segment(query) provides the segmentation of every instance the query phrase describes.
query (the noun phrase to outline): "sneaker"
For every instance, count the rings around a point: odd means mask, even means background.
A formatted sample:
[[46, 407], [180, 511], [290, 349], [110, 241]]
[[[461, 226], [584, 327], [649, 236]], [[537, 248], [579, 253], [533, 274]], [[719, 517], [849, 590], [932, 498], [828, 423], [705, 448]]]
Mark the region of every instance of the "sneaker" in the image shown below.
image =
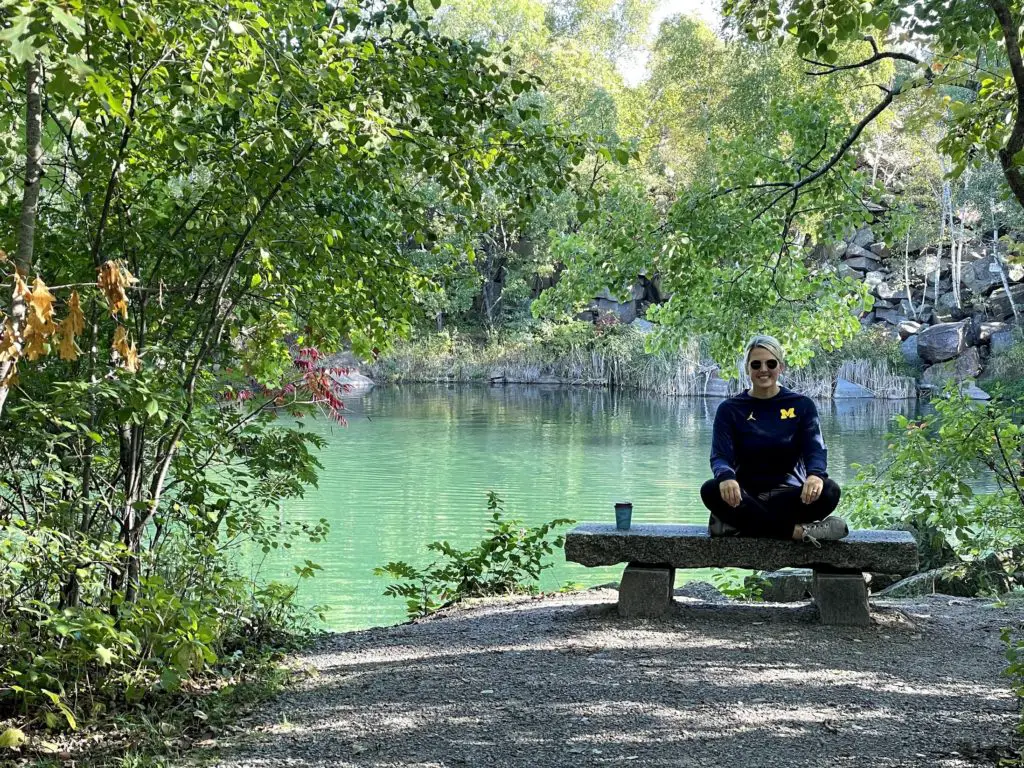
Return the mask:
[[820, 548], [820, 541], [827, 540], [840, 540], [849, 534], [849, 529], [845, 520], [837, 516], [828, 516], [824, 520], [802, 524], [803, 530], [803, 541], [813, 544]]
[[712, 514], [709, 519], [709, 535], [712, 537], [731, 536], [735, 536], [739, 534], [739, 529], [732, 525], [721, 520]]

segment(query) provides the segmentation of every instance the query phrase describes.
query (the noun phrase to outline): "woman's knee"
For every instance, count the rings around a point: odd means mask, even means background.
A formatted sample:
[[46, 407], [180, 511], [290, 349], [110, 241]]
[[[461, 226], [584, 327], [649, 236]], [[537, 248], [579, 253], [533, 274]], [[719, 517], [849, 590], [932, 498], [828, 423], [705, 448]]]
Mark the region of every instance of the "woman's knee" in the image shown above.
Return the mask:
[[717, 502], [720, 498], [719, 484], [716, 480], [712, 479], [703, 483], [700, 490], [702, 501], [707, 508], [712, 511], [717, 507]]
[[829, 505], [831, 509], [835, 509], [838, 505], [842, 493], [841, 488], [834, 480], [828, 478], [824, 480], [822, 492], [822, 501]]

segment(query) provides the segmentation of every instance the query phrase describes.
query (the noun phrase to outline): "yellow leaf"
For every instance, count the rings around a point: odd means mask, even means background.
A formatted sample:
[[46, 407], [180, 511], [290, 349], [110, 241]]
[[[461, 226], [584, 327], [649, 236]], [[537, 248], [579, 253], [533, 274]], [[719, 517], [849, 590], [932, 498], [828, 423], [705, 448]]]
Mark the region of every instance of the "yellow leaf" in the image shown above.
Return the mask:
[[54, 314], [53, 305], [54, 297], [40, 277], [36, 277], [31, 292], [29, 293], [28, 302], [34, 315], [38, 316], [40, 326], [45, 326], [51, 322]]
[[76, 360], [82, 352], [75, 342], [75, 336], [73, 330], [73, 320], [70, 315], [61, 324], [59, 328], [60, 343], [59, 344], [59, 356], [61, 360], [72, 361]]
[[109, 260], [98, 269], [97, 287], [105, 294], [112, 315], [120, 315], [127, 320], [127, 297], [124, 288], [137, 280], [125, 270], [123, 274], [116, 262]]
[[15, 280], [14, 285], [14, 294], [15, 298], [20, 298], [28, 302], [30, 296], [30, 292], [26, 284], [19, 273], [16, 270], [14, 277]]
[[116, 330], [112, 344], [112, 348], [126, 370], [132, 373], [138, 372], [141, 367], [141, 362], [136, 350], [134, 343], [129, 343], [127, 331], [124, 327], [119, 325]]
[[39, 333], [26, 334], [26, 342], [24, 348], [24, 355], [30, 361], [34, 361], [46, 355], [45, 337]]
[[80, 301], [77, 291], [73, 291], [68, 302], [68, 316], [67, 320], [71, 323], [70, 327], [71, 333], [75, 336], [81, 335], [84, 330], [85, 318], [84, 313], [81, 308]]
[[21, 356], [21, 346], [16, 336], [14, 327], [9, 317], [5, 322], [2, 335], [0, 335], [0, 362], [15, 361]]

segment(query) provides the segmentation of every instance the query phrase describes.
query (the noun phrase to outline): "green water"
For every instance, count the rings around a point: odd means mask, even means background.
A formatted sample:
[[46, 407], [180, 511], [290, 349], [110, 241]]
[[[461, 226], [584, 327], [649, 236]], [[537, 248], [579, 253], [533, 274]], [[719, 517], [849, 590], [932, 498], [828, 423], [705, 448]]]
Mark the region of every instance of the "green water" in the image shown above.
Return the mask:
[[[613, 520], [613, 502], [626, 499], [634, 503], [634, 520], [660, 522], [707, 522], [698, 489], [709, 474], [708, 458], [716, 400], [662, 398], [594, 390], [533, 387], [455, 387], [419, 385], [378, 389], [360, 398], [350, 396], [347, 428], [325, 421], [308, 424], [329, 441], [319, 458], [323, 464], [319, 486], [285, 508], [287, 518], [329, 519], [332, 528], [328, 541], [291, 549], [288, 564], [308, 557], [323, 566], [323, 572], [302, 586], [302, 602], [328, 605], [328, 627], [343, 630], [395, 623], [405, 618], [402, 602], [381, 596], [387, 581], [372, 574], [373, 568], [390, 560], [425, 563], [427, 543], [441, 538], [463, 547], [478, 541], [487, 522], [486, 493], [493, 488], [506, 502], [506, 512], [533, 524], [561, 516], [581, 520]], [[830, 474], [841, 483], [853, 477], [852, 463], [874, 462], [883, 448], [887, 423], [893, 414], [916, 408], [914, 402], [851, 401], [844, 403], [818, 403], [829, 451]], [[622, 567], [593, 569], [560, 561], [544, 574], [543, 589], [553, 589], [567, 582], [593, 585], [618, 580]], [[283, 559], [266, 564], [267, 575], [286, 578], [291, 568]]]

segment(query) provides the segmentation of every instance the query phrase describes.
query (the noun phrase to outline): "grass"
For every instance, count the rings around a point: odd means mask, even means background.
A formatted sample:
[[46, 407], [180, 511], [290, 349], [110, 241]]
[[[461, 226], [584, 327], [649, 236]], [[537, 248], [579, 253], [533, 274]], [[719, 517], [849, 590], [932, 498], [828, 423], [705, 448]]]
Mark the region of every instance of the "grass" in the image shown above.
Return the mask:
[[164, 768], [179, 763], [183, 755], [215, 745], [216, 738], [238, 732], [237, 719], [279, 693], [291, 682], [294, 673], [282, 666], [280, 652], [265, 656], [241, 669], [226, 671], [222, 676], [210, 679], [205, 688], [138, 706], [132, 711], [101, 719], [94, 724], [53, 740], [33, 738], [21, 750], [19, 765], [35, 768], [63, 768], [69, 764], [81, 768]]

